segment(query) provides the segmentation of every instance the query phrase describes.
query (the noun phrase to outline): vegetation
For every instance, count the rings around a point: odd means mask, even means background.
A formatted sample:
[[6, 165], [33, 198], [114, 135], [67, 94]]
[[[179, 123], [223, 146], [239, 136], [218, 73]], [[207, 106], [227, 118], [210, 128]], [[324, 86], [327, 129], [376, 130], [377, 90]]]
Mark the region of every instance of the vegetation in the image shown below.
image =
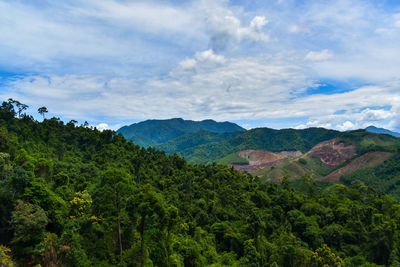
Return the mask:
[[[389, 196], [379, 194], [359, 181], [353, 181], [350, 186], [332, 185], [321, 191], [307, 174], [300, 181], [301, 192], [294, 190], [286, 178], [279, 184], [261, 184], [249, 176], [220, 165], [191, 165], [175, 154], [169, 156], [153, 148], [142, 148], [128, 141], [121, 135], [109, 130], [102, 131], [78, 125], [73, 121], [65, 123], [56, 118], [46, 119], [40, 123], [29, 116], [15, 112], [15, 102], [3, 102], [0, 111], [0, 263], [9, 265], [34, 266], [38, 264], [45, 266], [375, 266], [379, 265], [396, 266], [400, 264], [399, 238], [400, 204]], [[301, 141], [297, 145], [306, 147], [320, 139], [310, 142]]]
[[321, 128], [310, 128], [302, 130], [288, 129], [276, 130], [268, 128], [256, 128], [233, 136], [224, 140], [209, 143], [191, 147], [181, 151], [177, 150], [178, 153], [186, 158], [189, 162], [200, 163], [211, 163], [223, 158], [233, 153], [236, 153], [242, 150], [249, 149], [264, 150], [272, 152], [289, 151], [293, 151], [298, 150], [303, 152], [307, 151], [320, 142], [334, 138], [340, 135], [340, 132]]
[[238, 131], [229, 133], [217, 133], [211, 132], [204, 130], [202, 130], [197, 132], [183, 135], [179, 137], [170, 140], [164, 143], [159, 144], [154, 147], [158, 149], [164, 151], [168, 154], [172, 154], [176, 152], [184, 154], [189, 150], [194, 147], [206, 144], [219, 142], [233, 138], [237, 136], [243, 132]]
[[121, 128], [116, 132], [123, 134], [125, 138], [145, 147], [154, 146], [158, 144], [164, 143], [170, 140], [186, 134], [189, 134], [204, 130], [213, 133], [229, 133], [246, 131], [242, 127], [230, 122], [218, 122], [211, 120], [196, 121], [186, 120], [179, 118], [164, 120], [149, 120], [127, 126]]
[[317, 159], [310, 157], [304, 156], [300, 158], [292, 160], [286, 160], [276, 166], [269, 168], [261, 169], [254, 173], [256, 175], [260, 177], [262, 182], [279, 179], [285, 176], [291, 179], [298, 179], [307, 174], [311, 175], [313, 177], [322, 177], [330, 173], [330, 171], [327, 167], [323, 166], [321, 162]]
[[248, 165], [249, 163], [249, 162], [246, 158], [240, 157], [238, 153], [233, 153], [223, 158], [218, 160], [217, 163], [224, 165], [234, 164], [241, 165]]
[[355, 180], [359, 180], [372, 187], [380, 193], [385, 193], [389, 194], [398, 199], [400, 199], [400, 150], [391, 157], [383, 163], [377, 166], [373, 167], [369, 167], [360, 169], [349, 174], [343, 175], [341, 181], [345, 184], [351, 184], [351, 182]]

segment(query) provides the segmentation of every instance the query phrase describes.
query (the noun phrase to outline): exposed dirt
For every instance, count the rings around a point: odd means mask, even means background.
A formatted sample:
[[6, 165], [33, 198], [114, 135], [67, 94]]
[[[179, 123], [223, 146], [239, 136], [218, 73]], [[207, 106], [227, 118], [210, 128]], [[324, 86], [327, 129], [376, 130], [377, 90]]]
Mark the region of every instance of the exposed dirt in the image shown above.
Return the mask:
[[341, 176], [347, 173], [349, 173], [361, 168], [374, 166], [378, 165], [382, 163], [390, 157], [393, 154], [389, 152], [368, 152], [368, 153], [361, 155], [363, 156], [358, 157], [353, 160], [348, 164], [342, 168], [338, 169], [326, 176], [318, 179], [316, 180], [332, 182], [337, 182], [340, 180]]
[[235, 169], [241, 171], [253, 172], [263, 168], [268, 168], [277, 165], [285, 159], [298, 157], [303, 154], [299, 151], [283, 151], [279, 153], [274, 153], [266, 151], [260, 150], [244, 150], [239, 152], [239, 156], [248, 160], [250, 164], [246, 165], [242, 165], [236, 164], [232, 165]]
[[332, 139], [318, 144], [309, 151], [306, 155], [310, 157], [318, 158], [322, 163], [325, 166], [332, 169], [352, 158], [356, 153], [356, 149], [353, 145], [346, 146], [342, 143], [338, 143], [337, 139]]

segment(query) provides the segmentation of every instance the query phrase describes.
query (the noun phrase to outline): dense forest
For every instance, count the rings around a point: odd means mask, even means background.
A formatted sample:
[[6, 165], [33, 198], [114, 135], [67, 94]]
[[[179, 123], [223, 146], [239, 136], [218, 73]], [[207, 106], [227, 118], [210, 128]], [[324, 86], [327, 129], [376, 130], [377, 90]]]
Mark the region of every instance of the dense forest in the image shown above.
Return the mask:
[[116, 131], [117, 133], [121, 133], [127, 140], [132, 141], [136, 144], [146, 147], [159, 145], [181, 136], [188, 135], [201, 131], [205, 131], [213, 134], [224, 133], [243, 132], [247, 130], [234, 123], [228, 122], [217, 122], [213, 120], [194, 121], [190, 120], [184, 120], [181, 118], [173, 118], [175, 119], [157, 120], [148, 120], [132, 124], [128, 126], [124, 126]]
[[176, 154], [168, 155], [153, 148], [144, 148], [127, 141], [122, 135], [109, 130], [99, 131], [86, 125], [78, 126], [76, 120], [65, 123], [58, 118], [44, 119], [42, 123], [23, 113], [27, 107], [16, 101], [11, 100], [1, 103], [0, 115], [0, 266], [242, 266], [400, 266], [400, 204], [388, 195], [379, 194], [371, 187], [366, 186], [360, 179], [351, 179], [350, 185], [333, 184], [321, 189], [310, 176], [306, 175], [296, 184], [284, 178], [280, 183], [262, 184], [249, 175], [245, 175], [223, 165], [200, 165], [190, 164]]

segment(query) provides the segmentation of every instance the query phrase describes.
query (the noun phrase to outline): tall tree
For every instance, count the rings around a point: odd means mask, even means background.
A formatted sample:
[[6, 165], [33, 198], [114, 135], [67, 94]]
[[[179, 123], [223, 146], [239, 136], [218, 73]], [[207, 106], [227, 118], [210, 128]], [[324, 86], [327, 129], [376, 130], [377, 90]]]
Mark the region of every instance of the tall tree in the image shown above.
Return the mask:
[[47, 108], [43, 106], [43, 107], [38, 108], [38, 113], [43, 116], [43, 119], [45, 119], [45, 114], [49, 112], [48, 111]]
[[[136, 192], [129, 200], [127, 206], [128, 213], [132, 218], [136, 218], [139, 222], [138, 229], [140, 236], [140, 258], [139, 262], [141, 267], [145, 266], [145, 250], [146, 246], [145, 235], [151, 221], [154, 223], [155, 219], [160, 223], [163, 219], [166, 212], [164, 203], [161, 195], [155, 192], [154, 188], [151, 185], [147, 184], [146, 185], [140, 186]], [[172, 207], [171, 211], [171, 216], [170, 220], [174, 220], [173, 219], [176, 215]]]
[[118, 238], [118, 245], [120, 254], [122, 254], [123, 248], [122, 244], [121, 223], [122, 214], [124, 211], [127, 198], [132, 192], [132, 180], [129, 174], [116, 168], [109, 168], [103, 175], [100, 182], [96, 188], [93, 196], [95, 212], [101, 217], [107, 219], [111, 224], [115, 226]]
[[11, 242], [13, 245], [13, 251], [18, 258], [22, 260], [31, 260], [35, 255], [38, 256], [39, 252], [37, 245], [43, 240], [44, 236], [45, 227], [48, 223], [48, 219], [44, 210], [39, 206], [28, 203], [18, 200], [14, 212], [12, 213], [11, 224], [14, 230], [14, 236]]

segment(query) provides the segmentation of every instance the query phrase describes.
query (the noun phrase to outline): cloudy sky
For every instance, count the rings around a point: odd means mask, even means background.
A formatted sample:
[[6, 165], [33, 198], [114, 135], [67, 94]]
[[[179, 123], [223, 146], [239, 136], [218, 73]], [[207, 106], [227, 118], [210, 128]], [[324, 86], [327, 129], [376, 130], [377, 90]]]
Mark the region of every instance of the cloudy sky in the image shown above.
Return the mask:
[[30, 106], [28, 112], [38, 119], [37, 107], [47, 106], [50, 115], [66, 120], [88, 121], [92, 125], [116, 129], [120, 126], [151, 118], [162, 119], [176, 117], [198, 120], [211, 118], [220, 121], [234, 121], [247, 128], [263, 126], [277, 128], [320, 126], [342, 130], [362, 128], [372, 124], [400, 132], [400, 2], [396, 0], [197, 0], [190, 1], [68, 0], [61, 1], [0, 0], [0, 101], [12, 97]]

